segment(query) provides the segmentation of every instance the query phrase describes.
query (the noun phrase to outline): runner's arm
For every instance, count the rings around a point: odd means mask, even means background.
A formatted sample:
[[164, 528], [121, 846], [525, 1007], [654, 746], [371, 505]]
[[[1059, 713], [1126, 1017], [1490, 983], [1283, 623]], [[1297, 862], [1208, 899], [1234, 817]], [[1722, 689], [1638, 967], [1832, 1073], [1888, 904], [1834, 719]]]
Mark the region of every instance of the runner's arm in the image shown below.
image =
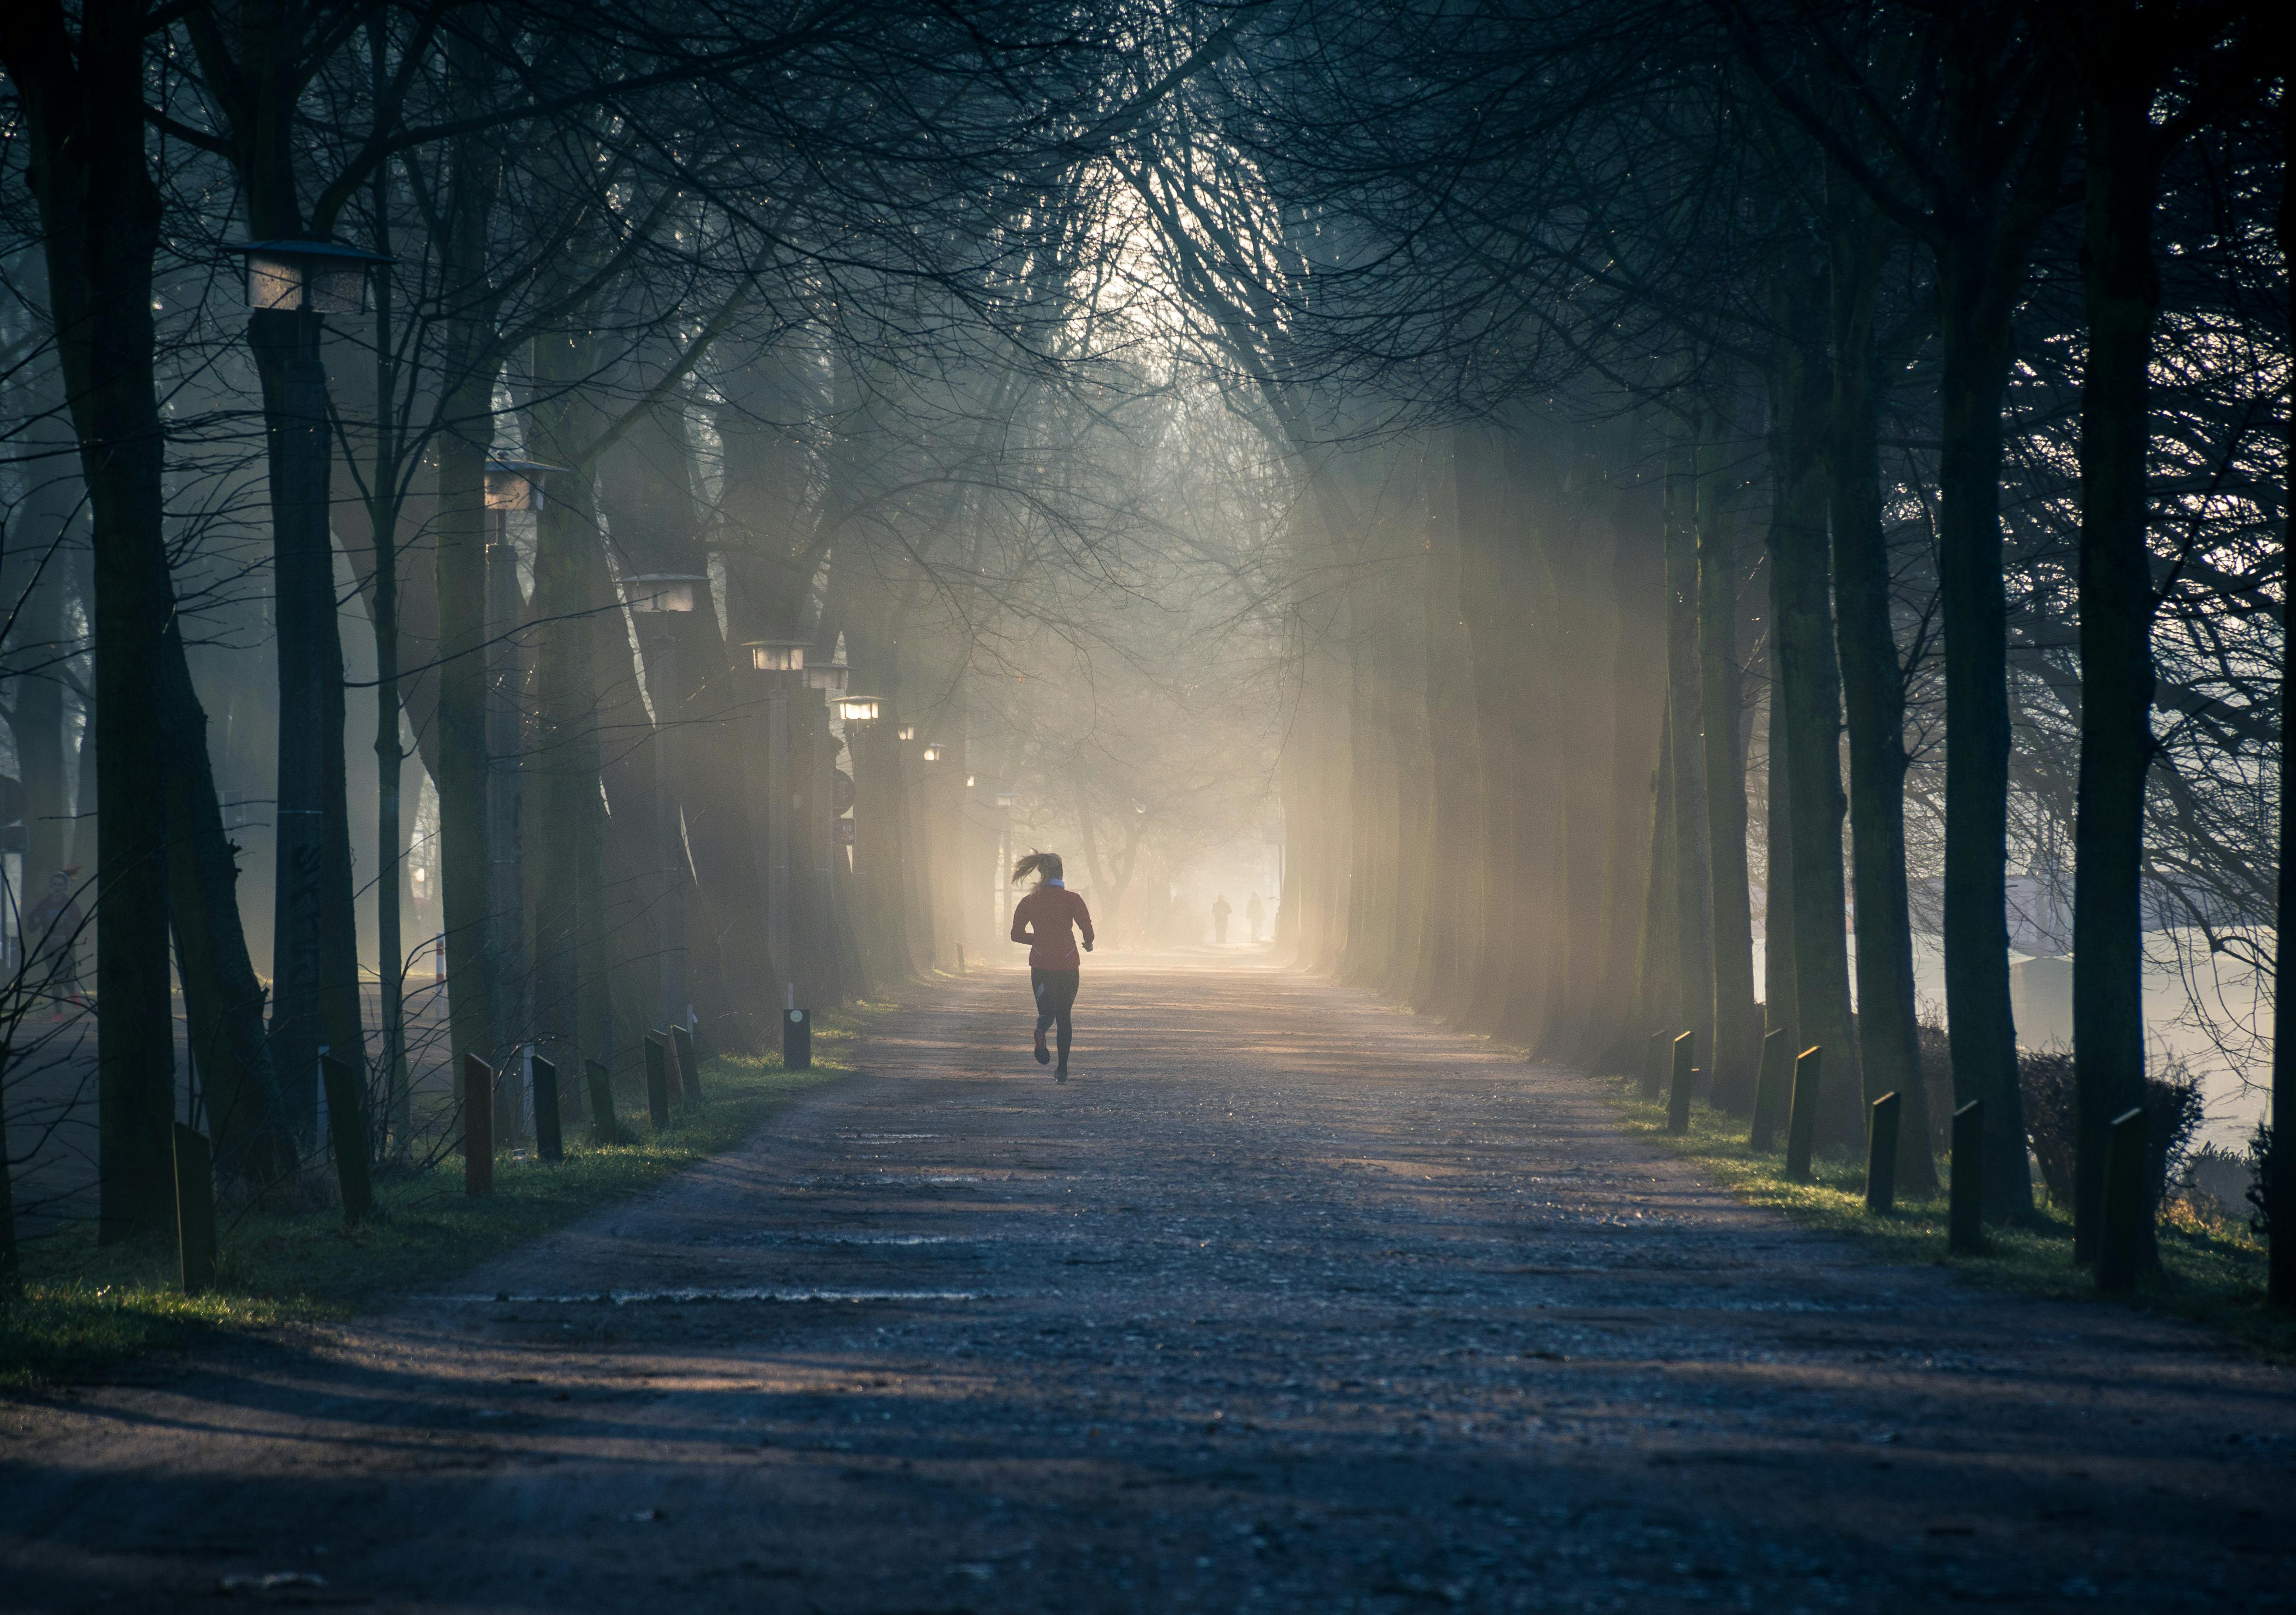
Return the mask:
[[1093, 951], [1095, 938], [1094, 927], [1088, 909], [1083, 899], [1079, 897], [1075, 899], [1076, 919], [1081, 932], [1085, 952]]
[[1036, 939], [1021, 908], [1016, 906], [1013, 915], [1011, 931], [1011, 940], [1015, 943], [1033, 945]]

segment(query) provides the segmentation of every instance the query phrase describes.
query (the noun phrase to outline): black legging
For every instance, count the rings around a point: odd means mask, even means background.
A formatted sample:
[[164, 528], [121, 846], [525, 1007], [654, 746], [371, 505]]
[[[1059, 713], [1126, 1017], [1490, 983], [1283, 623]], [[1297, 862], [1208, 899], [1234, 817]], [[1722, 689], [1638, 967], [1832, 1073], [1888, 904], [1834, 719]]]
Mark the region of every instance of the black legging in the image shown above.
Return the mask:
[[1031, 967], [1031, 984], [1038, 1012], [1036, 1029], [1040, 1033], [1057, 1023], [1057, 1045], [1060, 1067], [1065, 1069], [1072, 1041], [1071, 1010], [1080, 985], [1080, 970], [1054, 971]]

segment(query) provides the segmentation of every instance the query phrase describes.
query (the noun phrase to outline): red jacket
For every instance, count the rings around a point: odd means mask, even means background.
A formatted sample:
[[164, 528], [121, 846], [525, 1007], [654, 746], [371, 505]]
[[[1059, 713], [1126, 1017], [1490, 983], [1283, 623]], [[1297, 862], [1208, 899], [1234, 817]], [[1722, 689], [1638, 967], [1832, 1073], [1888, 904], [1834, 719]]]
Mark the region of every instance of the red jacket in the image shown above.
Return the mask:
[[1015, 908], [1011, 934], [1013, 942], [1032, 944], [1029, 960], [1032, 968], [1058, 971], [1080, 969], [1080, 958], [1071, 926], [1079, 927], [1086, 947], [1093, 944], [1095, 934], [1089, 911], [1081, 897], [1062, 888], [1044, 883], [1021, 899]]

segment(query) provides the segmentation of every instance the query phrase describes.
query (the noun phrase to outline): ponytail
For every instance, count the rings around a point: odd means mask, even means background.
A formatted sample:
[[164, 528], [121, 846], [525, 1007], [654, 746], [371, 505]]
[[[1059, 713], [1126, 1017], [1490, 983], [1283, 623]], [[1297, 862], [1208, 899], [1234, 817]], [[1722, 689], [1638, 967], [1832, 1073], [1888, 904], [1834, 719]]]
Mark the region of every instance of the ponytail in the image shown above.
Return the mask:
[[1017, 861], [1012, 872], [1012, 880], [1016, 882], [1033, 873], [1038, 874], [1040, 881], [1054, 881], [1064, 879], [1062, 860], [1057, 853], [1032, 851]]

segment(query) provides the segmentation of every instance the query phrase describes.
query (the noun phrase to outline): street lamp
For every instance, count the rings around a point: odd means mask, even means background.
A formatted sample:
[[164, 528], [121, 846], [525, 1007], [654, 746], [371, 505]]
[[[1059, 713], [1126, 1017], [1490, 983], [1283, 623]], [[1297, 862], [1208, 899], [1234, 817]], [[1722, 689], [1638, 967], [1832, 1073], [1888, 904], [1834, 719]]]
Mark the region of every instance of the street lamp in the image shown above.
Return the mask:
[[928, 763], [938, 762], [942, 757], [944, 749], [938, 742], [926, 744], [922, 753], [922, 760]]
[[839, 653], [832, 661], [806, 670], [806, 681], [809, 687], [822, 692], [833, 701], [843, 694], [849, 685], [849, 668], [841, 658], [841, 637]]
[[303, 240], [270, 240], [225, 245], [226, 250], [246, 258], [248, 305], [251, 310], [325, 315], [358, 315], [366, 311], [367, 267], [396, 261], [389, 256], [333, 242]]
[[786, 985], [788, 1005], [794, 1006], [791, 855], [791, 817], [802, 798], [792, 775], [790, 755], [789, 691], [805, 674], [808, 643], [791, 639], [766, 639], [743, 644], [751, 671], [767, 676], [767, 779], [762, 830], [767, 928], [769, 949]]
[[873, 696], [845, 696], [837, 697], [834, 705], [837, 715], [845, 724], [874, 723], [881, 716], [881, 698]]
[[[536, 513], [545, 508], [544, 477], [568, 468], [529, 460], [501, 458], [487, 462], [482, 480], [485, 505], [493, 517], [493, 537], [486, 551], [485, 729], [487, 758], [488, 953], [502, 1023], [521, 1022], [528, 964], [524, 936], [521, 677], [516, 633], [524, 611], [518, 559], [507, 526], [512, 512]], [[504, 1137], [517, 1135], [521, 1117], [505, 1117]]]
[[897, 733], [898, 739], [903, 742], [912, 741], [914, 737], [914, 726], [911, 725], [904, 725], [899, 727]]
[[699, 591], [709, 584], [707, 576], [669, 573], [651, 573], [633, 576], [624, 580], [632, 612], [642, 614], [686, 613], [695, 611]]
[[507, 512], [539, 512], [546, 506], [542, 478], [550, 473], [565, 471], [570, 468], [544, 463], [512, 459], [492, 459], [487, 463], [485, 475], [485, 500], [487, 508], [498, 512], [498, 534], [505, 530]]
[[[390, 260], [381, 255], [321, 241], [269, 240], [230, 245], [247, 263], [248, 340], [261, 386], [272, 524], [278, 688], [271, 1046], [292, 1127], [299, 1133], [317, 1124], [320, 1108], [319, 1061], [330, 994], [356, 994], [356, 974], [329, 980], [339, 955], [332, 944], [356, 931], [348, 826], [340, 768], [328, 769], [325, 758], [341, 746], [344, 700], [330, 514], [332, 418], [322, 347], [324, 316], [363, 313], [368, 266]], [[363, 1053], [342, 1051], [359, 1066]]]
[[686, 985], [685, 928], [685, 856], [680, 817], [672, 786], [673, 772], [668, 749], [676, 741], [670, 712], [678, 701], [679, 685], [672, 617], [693, 612], [709, 579], [693, 574], [652, 573], [633, 576], [623, 580], [631, 611], [652, 628], [653, 702], [659, 735], [654, 755], [658, 838], [663, 885], [659, 923], [659, 1008], [664, 1030], [692, 1024]]

